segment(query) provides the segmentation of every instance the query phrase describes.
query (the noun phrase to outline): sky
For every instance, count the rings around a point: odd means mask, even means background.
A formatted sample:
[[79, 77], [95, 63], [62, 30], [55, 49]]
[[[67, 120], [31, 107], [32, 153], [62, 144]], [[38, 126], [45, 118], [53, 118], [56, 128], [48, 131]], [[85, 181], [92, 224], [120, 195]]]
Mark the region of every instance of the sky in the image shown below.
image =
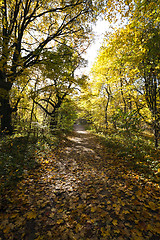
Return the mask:
[[93, 24], [93, 32], [95, 35], [95, 40], [86, 51], [86, 53], [82, 56], [88, 61], [88, 65], [86, 68], [82, 68], [80, 71], [80, 74], [86, 74], [88, 75], [93, 64], [98, 54], [98, 51], [102, 45], [104, 37], [106, 32], [112, 32], [112, 34], [115, 30], [116, 29], [126, 25], [126, 24], [128, 20], [122, 22], [121, 18], [117, 16], [117, 22], [115, 23], [109, 23], [109, 21], [105, 20], [98, 20], [94, 26]]
[[98, 53], [98, 51], [102, 44], [106, 31], [109, 31], [109, 27], [110, 25], [107, 21], [103, 20], [99, 20], [96, 24], [97, 25], [93, 26], [93, 30], [95, 35], [95, 40], [87, 50], [86, 55], [85, 53], [85, 57], [88, 61], [88, 67], [90, 68], [94, 61]]
[[86, 51], [87, 52], [83, 54], [83, 56], [88, 62], [88, 66], [85, 68], [81, 68], [80, 72], [82, 73], [80, 74], [89, 74], [91, 68], [98, 54], [98, 50], [99, 50], [102, 44], [106, 31], [111, 31], [110, 24], [108, 21], [104, 20], [98, 20], [96, 24], [96, 25], [93, 26], [93, 31], [95, 36], [95, 40]]

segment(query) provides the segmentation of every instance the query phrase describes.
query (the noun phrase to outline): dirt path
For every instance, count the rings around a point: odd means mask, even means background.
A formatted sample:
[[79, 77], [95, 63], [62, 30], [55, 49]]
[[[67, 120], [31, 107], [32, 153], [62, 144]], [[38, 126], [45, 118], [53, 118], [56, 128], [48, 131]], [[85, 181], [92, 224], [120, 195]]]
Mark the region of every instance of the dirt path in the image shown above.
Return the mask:
[[64, 139], [59, 147], [56, 151], [47, 154], [43, 153], [39, 157], [41, 160], [41, 168], [36, 170], [28, 175], [26, 175], [26, 179], [19, 184], [16, 192], [13, 193], [9, 209], [3, 215], [3, 226], [1, 225], [3, 232], [3, 237], [0, 239], [51, 240], [108, 240], [112, 239], [119, 240], [144, 240], [148, 239], [153, 240], [160, 240], [160, 217], [159, 190], [157, 186], [147, 182], [140, 181], [137, 175], [131, 171], [128, 165], [123, 159], [119, 159], [108, 151], [100, 142], [98, 138], [85, 131], [83, 127], [76, 125], [73, 134]]

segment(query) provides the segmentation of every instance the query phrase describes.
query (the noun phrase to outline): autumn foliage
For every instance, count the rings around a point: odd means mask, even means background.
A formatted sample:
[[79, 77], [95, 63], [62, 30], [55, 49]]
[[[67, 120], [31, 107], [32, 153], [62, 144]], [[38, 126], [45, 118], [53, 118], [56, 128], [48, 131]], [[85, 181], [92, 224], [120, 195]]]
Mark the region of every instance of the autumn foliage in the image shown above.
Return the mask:
[[[160, 240], [160, 162], [159, 139], [160, 115], [160, 76], [159, 51], [160, 47], [159, 28], [159, 7], [160, 1], [150, 0], [119, 1], [63, 0], [52, 1], [48, 0], [0, 0], [0, 129], [0, 190], [1, 194], [0, 210], [0, 240], [150, 240]], [[93, 39], [92, 24], [96, 22], [99, 17], [109, 21], [112, 26], [112, 31], [105, 33], [104, 40], [89, 74], [84, 74], [83, 70], [88, 65], [83, 55]]]

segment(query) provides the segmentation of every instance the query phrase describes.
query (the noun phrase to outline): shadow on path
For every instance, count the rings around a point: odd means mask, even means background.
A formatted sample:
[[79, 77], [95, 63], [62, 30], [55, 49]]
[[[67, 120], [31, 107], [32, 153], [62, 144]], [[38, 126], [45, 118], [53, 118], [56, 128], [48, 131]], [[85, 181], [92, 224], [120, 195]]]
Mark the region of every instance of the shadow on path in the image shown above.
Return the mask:
[[119, 240], [147, 240], [160, 240], [160, 218], [159, 191], [158, 186], [147, 182], [140, 181], [137, 175], [131, 171], [128, 165], [123, 159], [119, 159], [108, 151], [100, 142], [98, 138], [86, 131], [83, 126], [75, 125], [74, 132], [62, 141], [56, 152], [44, 153], [38, 156], [41, 162], [41, 168], [34, 172], [26, 176], [26, 180], [20, 183], [17, 190], [12, 196], [12, 201], [7, 212], [3, 216], [3, 221], [1, 227], [3, 234], [3, 239], [48, 240], [108, 240], [112, 239]]

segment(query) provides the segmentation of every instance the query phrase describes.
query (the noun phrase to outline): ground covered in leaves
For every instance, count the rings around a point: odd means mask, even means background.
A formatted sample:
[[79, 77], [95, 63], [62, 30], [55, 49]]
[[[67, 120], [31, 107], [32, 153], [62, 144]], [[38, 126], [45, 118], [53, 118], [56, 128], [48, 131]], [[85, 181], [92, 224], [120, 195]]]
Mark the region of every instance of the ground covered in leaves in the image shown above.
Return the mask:
[[118, 157], [111, 151], [102, 145], [98, 138], [90, 133], [86, 132], [81, 126], [77, 126], [74, 133], [62, 140], [58, 148], [47, 152], [43, 151], [37, 152], [36, 158], [39, 165], [35, 168], [24, 171], [22, 180], [17, 185], [16, 189], [3, 192], [2, 198], [1, 209], [0, 240], [18, 240], [22, 239], [27, 240], [85, 240], [89, 239], [96, 240], [101, 239], [107, 240], [111, 239], [122, 240], [141, 240], [145, 239], [156, 240], [160, 240], [160, 198], [159, 185], [146, 179], [141, 179], [139, 175], [130, 167], [130, 163], [122, 157]]

